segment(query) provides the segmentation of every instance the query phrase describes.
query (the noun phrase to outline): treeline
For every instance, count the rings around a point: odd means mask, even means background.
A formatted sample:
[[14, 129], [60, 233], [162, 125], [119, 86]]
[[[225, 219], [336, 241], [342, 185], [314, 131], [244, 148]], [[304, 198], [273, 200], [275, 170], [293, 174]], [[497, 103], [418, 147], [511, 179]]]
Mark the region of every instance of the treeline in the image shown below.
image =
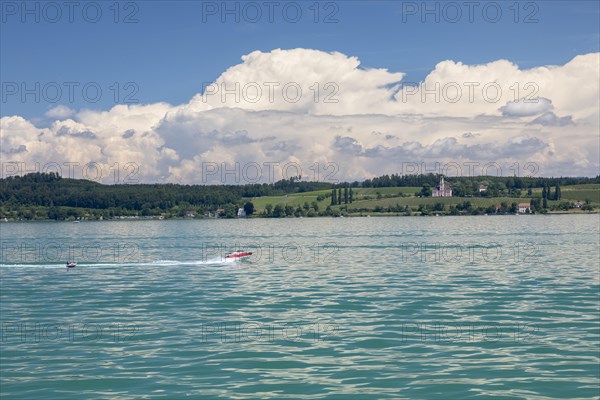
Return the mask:
[[[445, 177], [446, 182], [455, 190], [461, 188], [465, 191], [472, 190], [478, 190], [479, 183], [485, 183], [493, 187], [500, 187], [508, 189], [517, 189], [542, 188], [549, 185], [554, 186], [558, 185], [563, 186], [581, 184], [600, 184], [600, 175], [593, 178], [585, 177], [553, 177], [549, 178], [543, 177], [505, 177], [501, 176]], [[409, 175], [400, 175], [396, 174], [386, 175], [366, 180], [361, 183], [355, 182], [350, 186], [357, 187], [366, 187], [370, 188], [383, 187], [420, 187], [424, 185], [428, 185], [433, 188], [438, 185], [442, 175], [429, 173], [431, 174]]]
[[54, 173], [44, 174], [40, 172], [19, 177], [9, 177], [1, 181], [0, 203], [8, 205], [19, 205], [57, 207], [70, 207], [100, 209], [121, 208], [127, 210], [141, 211], [145, 209], [168, 209], [183, 203], [198, 205], [215, 206], [239, 202], [243, 188], [230, 188], [223, 186], [191, 186], [167, 184], [132, 185], [104, 185], [86, 180], [64, 179]]
[[[352, 206], [355, 199], [353, 188], [364, 187], [424, 187], [417, 195], [428, 196], [431, 188], [438, 184], [441, 176], [436, 174], [402, 176], [398, 175], [386, 175], [361, 182], [346, 183], [307, 182], [295, 177], [270, 184], [222, 185], [141, 184], [131, 185], [105, 185], [92, 181], [63, 178], [55, 173], [34, 173], [0, 179], [0, 214], [11, 218], [28, 219], [61, 219], [80, 218], [86, 215], [97, 218], [111, 218], [121, 216], [132, 216], [149, 217], [155, 216], [176, 217], [186, 217], [190, 212], [229, 217], [235, 217], [239, 208], [244, 208], [252, 215], [253, 205], [248, 199], [266, 196], [281, 196], [295, 193], [321, 190], [329, 192], [317, 196], [317, 202], [295, 207], [282, 205], [268, 206], [261, 215], [267, 217], [333, 215]], [[579, 184], [600, 184], [600, 176], [593, 178], [530, 178], [485, 176], [481, 177], [450, 177], [445, 179], [452, 188], [454, 197], [482, 196], [491, 197], [504, 196], [519, 197], [523, 191], [530, 197], [532, 188], [543, 188], [540, 209], [547, 209], [548, 200], [560, 200], [560, 186]], [[413, 210], [396, 208], [387, 210], [371, 210], [377, 212], [416, 212], [427, 213], [429, 209]], [[429, 210], [433, 212], [441, 211], [467, 213], [473, 212], [468, 209]], [[331, 202], [325, 209], [319, 209], [318, 202], [330, 197]], [[480, 184], [485, 184], [487, 188], [483, 193], [478, 190]], [[499, 207], [509, 213], [515, 211], [509, 207]], [[331, 209], [339, 205], [340, 210]], [[490, 209], [480, 211], [491, 213]], [[532, 198], [532, 207], [536, 204]]]
[[54, 173], [33, 173], [22, 176], [9, 177], [0, 181], [0, 204], [7, 206], [19, 206], [69, 207], [95, 209], [117, 209], [139, 211], [151, 215], [153, 210], [167, 210], [180, 206], [192, 206], [197, 209], [208, 211], [233, 205], [243, 204], [242, 198], [273, 196], [331, 188], [331, 184], [319, 182], [302, 182], [296, 177], [270, 184], [230, 185], [208, 185], [150, 184], [122, 185], [106, 185], [86, 180], [65, 179]]

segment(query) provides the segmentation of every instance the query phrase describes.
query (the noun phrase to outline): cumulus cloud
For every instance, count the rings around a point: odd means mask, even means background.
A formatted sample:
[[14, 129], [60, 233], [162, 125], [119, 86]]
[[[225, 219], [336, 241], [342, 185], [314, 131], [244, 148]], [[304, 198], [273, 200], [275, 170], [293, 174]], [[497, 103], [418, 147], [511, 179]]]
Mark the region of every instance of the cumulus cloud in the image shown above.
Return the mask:
[[74, 115], [75, 114], [75, 110], [71, 109], [70, 108], [63, 105], [59, 105], [57, 106], [52, 108], [45, 113], [45, 116], [49, 118], [62, 119], [70, 117]]
[[363, 146], [355, 139], [351, 137], [347, 137], [336, 136], [333, 145], [335, 149], [343, 153], [355, 156], [359, 156], [363, 151]]
[[509, 102], [504, 106], [500, 108], [502, 115], [512, 117], [534, 116], [548, 111], [552, 109], [552, 101], [545, 98], [536, 98], [538, 99], [527, 100], [523, 99]]
[[307, 49], [284, 50], [278, 49], [270, 52], [256, 51], [242, 57], [242, 63], [228, 69], [212, 83], [206, 84], [204, 92], [193, 99], [192, 104], [201, 104], [212, 108], [231, 107], [253, 110], [277, 110], [316, 114], [326, 114], [343, 115], [382, 111], [379, 107], [386, 104], [398, 89], [404, 74], [390, 72], [386, 69], [365, 69], [360, 67], [360, 62], [357, 57], [350, 57], [337, 52], [331, 53]]
[[2, 153], [9, 154], [17, 154], [22, 153], [27, 151], [27, 149], [25, 145], [18, 145], [18, 147], [14, 148], [2, 148], [1, 151]]
[[547, 126], [556, 126], [560, 127], [569, 125], [573, 124], [572, 116], [559, 117], [552, 112], [547, 112], [532, 121], [531, 124], [537, 124]]
[[[515, 64], [503, 59], [482, 65], [469, 65], [449, 60], [438, 63], [422, 82], [407, 86], [402, 73], [380, 68], [363, 68], [358, 58], [338, 53], [305, 49], [277, 50], [269, 52], [256, 51], [242, 57], [241, 62], [228, 69], [185, 104], [118, 105], [106, 111], [84, 110], [75, 113], [59, 105], [45, 115], [57, 120], [42, 128], [19, 116], [8, 116], [0, 119], [3, 161], [38, 163], [51, 162], [100, 163], [106, 167], [105, 182], [112, 182], [108, 166], [136, 165], [141, 182], [215, 183], [223, 180], [223, 166], [237, 172], [238, 177], [227, 175], [228, 183], [244, 183], [250, 172], [249, 166], [261, 166], [262, 182], [285, 177], [285, 166], [300, 165], [305, 178], [361, 179], [386, 173], [401, 172], [403, 163], [495, 162], [507, 164], [534, 162], [539, 166], [538, 175], [595, 175], [600, 164], [598, 151], [600, 67], [598, 53], [578, 56], [564, 65], [521, 69]], [[218, 166], [219, 171], [207, 177], [206, 165]], [[539, 99], [534, 104], [525, 100], [533, 98]]]
[[596, 116], [600, 105], [600, 96], [598, 96], [600, 61], [598, 53], [577, 56], [563, 66], [542, 66], [529, 69], [520, 69], [517, 65], [506, 60], [500, 60], [481, 65], [468, 65], [450, 60], [440, 62], [424, 80], [416, 85], [405, 86], [395, 97], [402, 106], [404, 112], [459, 116], [498, 115], [498, 106], [530, 99], [543, 98], [551, 100], [555, 109], [578, 118], [587, 118]]
[[98, 137], [92, 132], [91, 131], [86, 129], [82, 130], [75, 130], [67, 126], [61, 126], [55, 133], [56, 136], [60, 136], [67, 135], [73, 137], [78, 137], [88, 139], [94, 139]]

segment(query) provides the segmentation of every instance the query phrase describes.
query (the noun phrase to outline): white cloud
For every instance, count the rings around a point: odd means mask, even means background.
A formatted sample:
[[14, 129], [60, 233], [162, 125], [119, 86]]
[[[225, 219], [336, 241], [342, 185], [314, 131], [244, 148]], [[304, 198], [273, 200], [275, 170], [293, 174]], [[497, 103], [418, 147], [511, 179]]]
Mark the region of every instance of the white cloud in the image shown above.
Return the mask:
[[537, 124], [547, 126], [565, 126], [569, 125], [573, 123], [571, 116], [559, 117], [555, 113], [548, 111], [550, 112], [546, 112], [532, 121], [531, 124]]
[[62, 119], [70, 117], [75, 114], [75, 110], [71, 109], [70, 108], [63, 105], [59, 105], [57, 106], [52, 108], [45, 113], [45, 116], [49, 118]]
[[[285, 163], [299, 163], [306, 178], [359, 179], [403, 170], [403, 163], [496, 162], [506, 165], [536, 163], [539, 167], [538, 175], [596, 175], [600, 164], [598, 151], [600, 67], [598, 53], [579, 56], [562, 66], [545, 66], [524, 70], [509, 61], [501, 60], [482, 65], [468, 65], [452, 61], [441, 61], [417, 88], [400, 88], [404, 74], [383, 69], [363, 69], [356, 57], [305, 49], [252, 52], [243, 57], [241, 63], [226, 70], [215, 82], [219, 89], [240, 87], [238, 102], [232, 94], [195, 95], [188, 103], [176, 106], [164, 103], [141, 105], [120, 105], [106, 111], [83, 110], [76, 113], [57, 107], [46, 114], [58, 119], [48, 126], [39, 128], [18, 115], [0, 119], [3, 162], [49, 163], [78, 162], [81, 166], [94, 160], [105, 167], [104, 182], [112, 182], [115, 162], [121, 168], [129, 162], [140, 166], [137, 177], [146, 182], [165, 181], [187, 183], [217, 182], [222, 180], [222, 163], [226, 162], [229, 168], [239, 168], [238, 183], [249, 181], [252, 171], [243, 167], [255, 163], [261, 166], [263, 180], [270, 179], [265, 162], [280, 163], [271, 170], [281, 179]], [[298, 84], [303, 94], [297, 102], [285, 101], [281, 89], [287, 84]], [[256, 83], [263, 88], [262, 96], [255, 102], [244, 97], [243, 88], [256, 88]], [[219, 172], [202, 177], [207, 165], [219, 165]], [[495, 102], [489, 101], [495, 87], [503, 94]], [[279, 83], [270, 100], [268, 90], [270, 82]], [[455, 103], [451, 89], [464, 90]], [[236, 183], [234, 172], [226, 176], [229, 182]], [[487, 100], [481, 90], [487, 84], [489, 89]], [[526, 98], [539, 98], [537, 103], [525, 103]], [[471, 100], [468, 88], [475, 90]]]
[[524, 99], [509, 102], [504, 106], [500, 108], [503, 116], [512, 116], [517, 117], [538, 115], [552, 109], [552, 103], [549, 99], [543, 98], [537, 98], [528, 101]]
[[381, 112], [381, 106], [389, 103], [390, 99], [398, 89], [398, 85], [405, 74], [393, 73], [385, 69], [361, 69], [359, 59], [336, 52], [330, 53], [315, 50], [303, 49], [282, 50], [277, 49], [267, 53], [256, 51], [242, 57], [242, 63], [228, 69], [211, 85], [206, 85], [206, 91], [192, 99], [192, 103], [202, 103], [213, 108], [233, 107], [251, 110], [275, 110], [317, 114], [345, 115], [362, 113]]

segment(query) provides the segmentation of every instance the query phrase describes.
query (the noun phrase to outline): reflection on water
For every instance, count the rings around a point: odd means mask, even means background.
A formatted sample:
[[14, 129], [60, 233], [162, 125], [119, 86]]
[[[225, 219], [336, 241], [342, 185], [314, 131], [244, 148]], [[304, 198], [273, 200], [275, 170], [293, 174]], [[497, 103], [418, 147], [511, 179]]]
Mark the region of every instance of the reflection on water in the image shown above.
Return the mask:
[[[256, 220], [82, 222], [78, 225], [58, 223], [2, 224], [1, 294], [2, 395], [8, 398], [177, 398], [185, 396], [215, 398], [343, 398], [471, 398], [489, 395], [504, 398], [591, 398], [598, 395], [599, 373], [599, 269], [598, 217], [568, 215], [515, 217], [376, 218]], [[255, 253], [248, 262], [223, 262], [222, 253], [244, 248]], [[65, 254], [80, 263], [73, 271], [64, 268]]]

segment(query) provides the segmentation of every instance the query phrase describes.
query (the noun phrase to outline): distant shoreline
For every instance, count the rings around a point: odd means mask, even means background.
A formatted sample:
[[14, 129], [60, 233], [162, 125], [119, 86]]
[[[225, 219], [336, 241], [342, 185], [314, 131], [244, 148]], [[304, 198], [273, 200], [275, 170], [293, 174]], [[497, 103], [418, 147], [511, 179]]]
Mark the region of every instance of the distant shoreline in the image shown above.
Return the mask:
[[406, 215], [403, 213], [376, 213], [356, 215], [357, 214], [350, 214], [342, 216], [330, 216], [296, 217], [292, 216], [284, 217], [237, 217], [233, 218], [219, 217], [201, 217], [197, 218], [191, 217], [176, 217], [162, 218], [155, 217], [125, 216], [121, 218], [99, 219], [74, 219], [70, 220], [38, 219], [31, 220], [23, 219], [15, 220], [17, 219], [0, 220], [0, 223], [24, 223], [47, 222], [77, 223], [84, 222], [101, 222], [124, 221], [210, 221], [233, 220], [271, 220], [300, 219], [318, 219], [371, 218], [406, 217], [491, 217], [521, 216], [526, 217], [537, 215], [591, 215], [600, 214], [600, 209], [596, 209], [592, 211], [550, 211], [543, 213], [530, 213], [514, 214], [510, 213], [502, 214], [466, 214], [454, 215], [446, 213], [430, 214], [424, 215], [418, 214]]
[[19, 177], [0, 179], [3, 189], [0, 199], [0, 220], [15, 221], [55, 220], [60, 221], [143, 219], [155, 220], [166, 219], [264, 218], [291, 218], [446, 215], [513, 215], [519, 213], [539, 213], [576, 214], [584, 212], [596, 213], [600, 208], [600, 176], [593, 178], [448, 177], [433, 175], [388, 175], [361, 182], [330, 184], [332, 183], [300, 181], [297, 177], [267, 185], [250, 184], [235, 186], [220, 185], [202, 186], [148, 184], [111, 186], [88, 181], [63, 178], [53, 173], [34, 173]]

